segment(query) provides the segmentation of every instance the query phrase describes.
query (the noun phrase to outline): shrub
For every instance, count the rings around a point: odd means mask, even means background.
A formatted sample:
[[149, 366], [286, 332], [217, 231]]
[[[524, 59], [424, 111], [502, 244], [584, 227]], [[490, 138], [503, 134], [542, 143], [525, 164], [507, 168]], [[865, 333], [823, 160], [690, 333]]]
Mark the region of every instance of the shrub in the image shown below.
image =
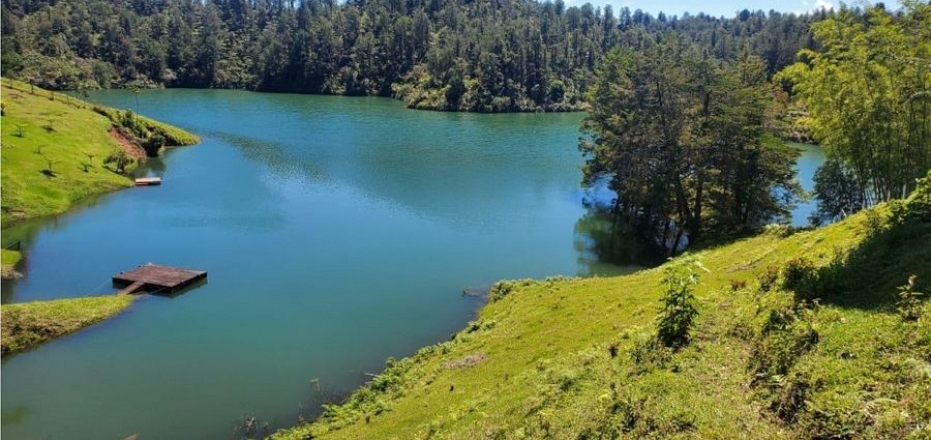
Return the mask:
[[665, 368], [670, 364], [673, 359], [672, 349], [661, 344], [657, 337], [643, 335], [634, 343], [629, 353], [630, 359], [636, 364], [638, 373], [651, 371], [656, 368]]
[[846, 281], [845, 277], [849, 276], [849, 258], [848, 254], [839, 249], [834, 252], [832, 259], [826, 266], [816, 267], [812, 261], [805, 257], [796, 257], [786, 262], [782, 270], [781, 288], [794, 292], [796, 299], [802, 301], [812, 301], [842, 291]]
[[662, 296], [663, 308], [658, 318], [657, 327], [657, 338], [663, 346], [671, 348], [679, 348], [689, 343], [689, 333], [698, 314], [692, 287], [698, 283], [698, 276], [693, 267], [703, 267], [696, 259], [687, 257], [678, 263], [665, 268], [663, 283], [665, 291]]
[[[880, 235], [884, 230], [884, 224], [882, 216], [875, 207], [870, 209], [866, 210], [866, 234], [868, 238], [874, 238]], [[897, 209], [893, 208], [894, 212]]]
[[112, 164], [114, 166], [113, 170], [119, 174], [125, 174], [126, 170], [126, 167], [134, 163], [134, 159], [128, 155], [123, 150], [119, 150], [107, 156], [103, 161], [104, 165], [108, 165]]
[[752, 343], [749, 367], [757, 381], [787, 374], [800, 357], [813, 348], [819, 340], [819, 334], [813, 325], [815, 310], [809, 307], [807, 303], [801, 303], [780, 307], [762, 309], [759, 314], [764, 316], [756, 338]]
[[783, 238], [787, 237], [793, 233], [794, 229], [789, 225], [782, 224], [776, 223], [772, 223], [764, 225], [762, 234], [776, 237]]
[[516, 289], [536, 284], [536, 281], [529, 279], [522, 279], [520, 280], [510, 280], [500, 281], [494, 284], [489, 290], [489, 301], [493, 302], [497, 301], [514, 292]]
[[917, 321], [921, 316], [922, 310], [921, 303], [918, 297], [923, 295], [915, 290], [917, 276], [913, 274], [908, 279], [908, 284], [899, 287], [896, 300], [896, 306], [901, 318], [905, 321]]
[[778, 266], [772, 265], [766, 267], [766, 269], [763, 273], [758, 276], [759, 290], [761, 293], [765, 293], [771, 291], [773, 287], [775, 287], [777, 283], [779, 275], [779, 270]]
[[917, 179], [918, 184], [914, 192], [904, 201], [896, 201], [890, 202], [890, 206], [892, 214], [892, 222], [895, 224], [901, 224], [910, 221], [926, 222], [931, 220], [931, 170], [929, 170], [927, 176], [923, 178]]
[[788, 423], [794, 423], [797, 419], [798, 415], [805, 409], [807, 400], [812, 386], [807, 375], [803, 373], [795, 373], [788, 376], [777, 376], [770, 382], [770, 386], [773, 391], [773, 398], [769, 407], [780, 419]]
[[796, 257], [787, 261], [782, 271], [782, 280], [781, 287], [784, 289], [794, 291], [796, 295], [806, 299], [813, 297], [816, 293], [818, 281], [816, 269], [812, 261], [804, 257]]
[[737, 291], [745, 289], [747, 286], [747, 281], [743, 280], [732, 279], [730, 282], [731, 290], [736, 292]]
[[150, 137], [147, 138], [142, 141], [142, 146], [146, 152], [147, 156], [153, 157], [157, 156], [159, 151], [162, 147], [166, 145], [166, 139], [161, 133], [157, 132], [153, 132]]

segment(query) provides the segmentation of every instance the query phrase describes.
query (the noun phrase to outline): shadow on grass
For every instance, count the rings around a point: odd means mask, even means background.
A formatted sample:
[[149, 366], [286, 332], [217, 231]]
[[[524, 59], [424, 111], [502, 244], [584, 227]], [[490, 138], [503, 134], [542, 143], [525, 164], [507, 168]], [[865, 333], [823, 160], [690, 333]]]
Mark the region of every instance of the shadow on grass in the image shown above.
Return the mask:
[[931, 292], [931, 219], [927, 202], [917, 204], [909, 202], [892, 206], [889, 218], [884, 218], [876, 209], [868, 213], [866, 236], [860, 244], [843, 255], [837, 255], [829, 265], [816, 269], [807, 275], [802, 275], [793, 286], [789, 280], [792, 262], [788, 263], [784, 271], [788, 288], [795, 291], [797, 296], [806, 299], [820, 298], [821, 303], [863, 309], [894, 309], [898, 287], [907, 284], [911, 275], [917, 275], [917, 292]]

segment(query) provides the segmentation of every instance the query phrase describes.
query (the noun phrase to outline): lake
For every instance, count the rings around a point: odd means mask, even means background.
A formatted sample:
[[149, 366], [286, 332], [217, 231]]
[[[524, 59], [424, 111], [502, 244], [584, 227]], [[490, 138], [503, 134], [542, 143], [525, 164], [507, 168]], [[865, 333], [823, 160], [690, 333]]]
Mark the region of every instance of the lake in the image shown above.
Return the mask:
[[[25, 223], [3, 231], [4, 241], [20, 236], [28, 248], [22, 279], [2, 284], [4, 303], [110, 293], [110, 276], [147, 262], [208, 270], [208, 281], [173, 297], [143, 295], [123, 315], [2, 361], [2, 428], [4, 439], [120, 439], [138, 433], [141, 440], [196, 438], [227, 439], [242, 420], [253, 417], [274, 427], [296, 424], [299, 415], [312, 415], [322, 394], [348, 392], [382, 369], [386, 358], [407, 356], [422, 346], [442, 341], [465, 325], [483, 299], [462, 291], [480, 291], [502, 278], [609, 275], [633, 270], [598, 261], [591, 249], [591, 217], [580, 201], [587, 195], [579, 186], [581, 157], [576, 148], [581, 114], [510, 114], [488, 115], [412, 111], [393, 100], [201, 90], [156, 90], [140, 92], [104, 91], [93, 93], [90, 100], [133, 110], [202, 135], [202, 144], [172, 150], [146, 164], [141, 173], [163, 176], [162, 186], [127, 189], [87, 201], [69, 214]], [[820, 150], [808, 148], [799, 169], [812, 171]]]

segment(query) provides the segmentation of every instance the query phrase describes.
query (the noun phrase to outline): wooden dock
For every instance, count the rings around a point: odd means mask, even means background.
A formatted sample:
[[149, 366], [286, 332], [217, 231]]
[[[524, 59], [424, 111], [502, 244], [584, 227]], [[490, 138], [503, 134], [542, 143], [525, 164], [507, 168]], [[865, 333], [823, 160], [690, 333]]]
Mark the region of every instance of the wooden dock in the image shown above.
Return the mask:
[[162, 181], [161, 177], [145, 177], [141, 178], [135, 178], [135, 186], [148, 186], [161, 185]]
[[125, 286], [119, 294], [130, 294], [142, 290], [154, 293], [172, 293], [206, 277], [206, 271], [184, 269], [158, 265], [149, 263], [131, 270], [123, 272], [113, 277], [112, 281], [115, 286]]

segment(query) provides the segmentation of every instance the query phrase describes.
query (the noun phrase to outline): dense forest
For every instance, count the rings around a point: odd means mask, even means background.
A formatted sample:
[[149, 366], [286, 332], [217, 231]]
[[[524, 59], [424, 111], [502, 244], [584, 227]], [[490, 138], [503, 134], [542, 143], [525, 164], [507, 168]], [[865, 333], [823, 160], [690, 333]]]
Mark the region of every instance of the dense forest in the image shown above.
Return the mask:
[[776, 138], [821, 142], [830, 160], [816, 175], [815, 195], [820, 205], [813, 222], [830, 221], [879, 202], [906, 196], [931, 165], [931, 76], [927, 67], [931, 52], [928, 4], [904, 0], [902, 10], [890, 11], [880, 5], [798, 15], [744, 10], [732, 17], [651, 15], [638, 10], [568, 6], [561, 0], [347, 0], [2, 0], [2, 74], [53, 89], [83, 90], [101, 87], [155, 87], [240, 88], [263, 91], [392, 96], [415, 108], [488, 112], [588, 110], [580, 148], [585, 157], [584, 184], [607, 180], [617, 197], [612, 213], [639, 232], [675, 250], [683, 235], [694, 241], [707, 234], [740, 233], [786, 215], [801, 192], [792, 170], [797, 153]]
[[240, 88], [265, 91], [391, 96], [404, 100], [411, 107], [442, 110], [501, 111], [577, 110], [584, 107], [584, 93], [593, 82], [596, 68], [611, 48], [641, 49], [655, 39], [683, 38], [697, 44], [706, 56], [735, 61], [746, 51], [763, 59], [768, 77], [794, 61], [798, 50], [815, 47], [810, 25], [831, 15], [825, 11], [811, 15], [736, 11], [733, 18], [713, 17], [705, 14], [674, 16], [586, 5], [569, 7], [561, 0], [541, 2], [525, 0], [350, 0], [344, 3], [327, 0], [2, 0], [2, 75], [26, 80], [46, 88], [77, 90], [104, 87], [151, 87]]

